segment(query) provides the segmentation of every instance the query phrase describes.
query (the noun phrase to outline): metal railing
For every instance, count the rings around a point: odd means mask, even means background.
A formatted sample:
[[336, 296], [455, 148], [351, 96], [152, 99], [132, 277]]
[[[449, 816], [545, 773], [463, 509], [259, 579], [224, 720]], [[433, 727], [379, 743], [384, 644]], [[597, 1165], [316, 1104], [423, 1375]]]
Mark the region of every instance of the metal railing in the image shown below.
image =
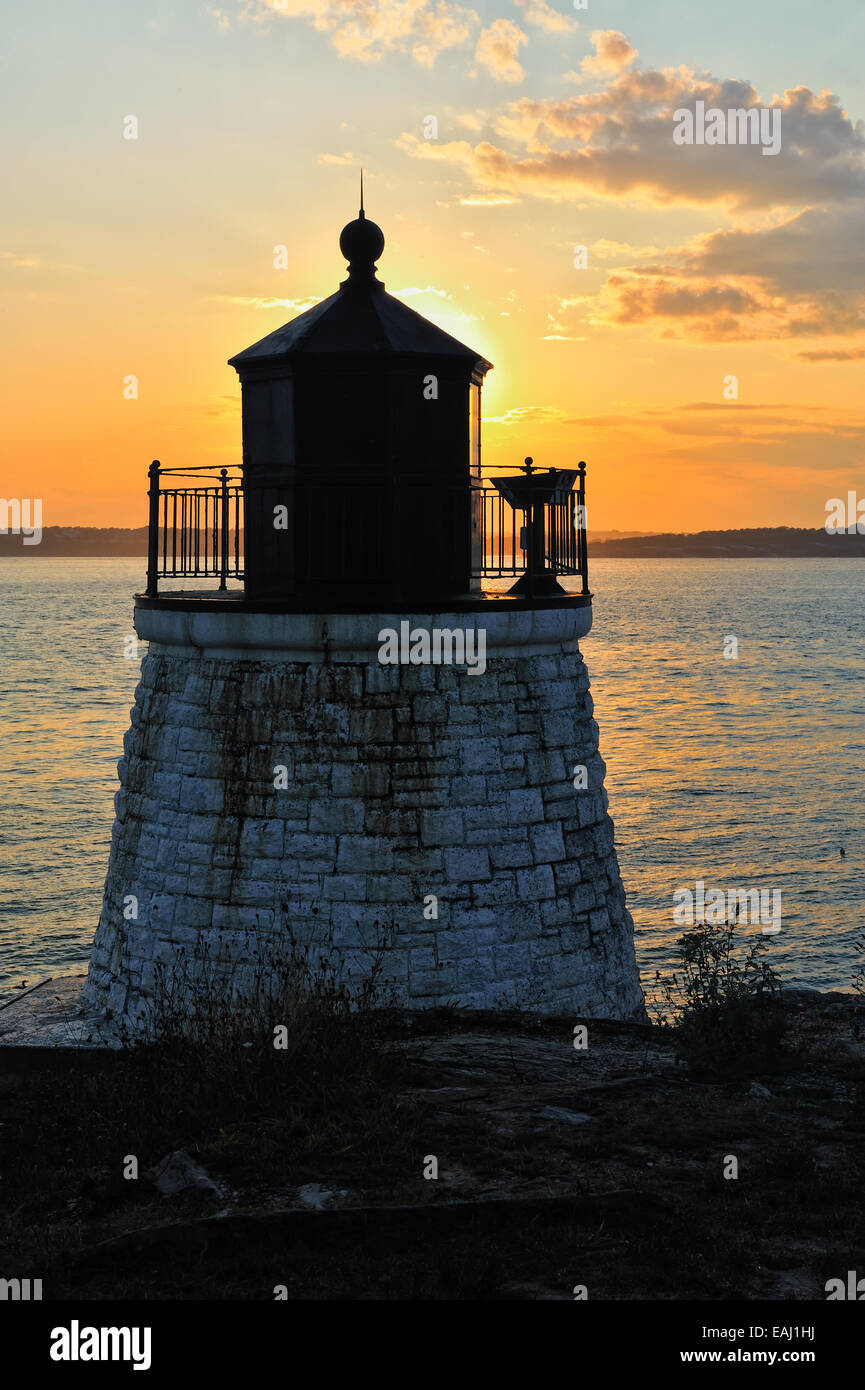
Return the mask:
[[[228, 578], [242, 578], [241, 541], [243, 522], [243, 489], [240, 471], [207, 467], [182, 469], [165, 469], [155, 460], [149, 468], [149, 509], [147, 595], [157, 596], [159, 579], [165, 577], [199, 578], [218, 577], [220, 590], [226, 589]], [[175, 484], [173, 479], [196, 479], [192, 485]], [[217, 477], [214, 482], [200, 481], [202, 475]], [[161, 486], [164, 478], [172, 480], [168, 486]]]
[[[437, 498], [458, 490], [470, 512], [472, 577], [492, 579], [523, 575], [531, 565], [534, 572], [582, 577], [582, 593], [588, 593], [584, 462], [579, 464], [575, 489], [528, 510], [511, 506], [488, 477], [473, 477], [469, 486], [421, 484], [416, 480], [375, 485], [388, 495], [401, 525], [415, 531], [423, 507], [427, 540]], [[261, 498], [244, 485], [240, 469], [208, 466], [173, 469], [154, 461], [149, 468], [149, 508], [147, 596], [157, 597], [161, 578], [217, 579], [220, 592], [226, 590], [229, 580], [244, 580], [244, 519], [253, 505], [264, 506]], [[350, 579], [361, 557], [376, 564], [371, 552], [383, 539], [359, 523], [361, 502], [369, 509], [372, 489], [369, 484], [347, 484], [334, 487], [301, 481], [296, 499], [301, 508], [301, 537], [308, 533], [314, 511], [326, 521], [319, 531], [326, 539], [314, 555], [303, 546], [297, 556], [297, 575], [304, 580]], [[418, 561], [423, 564], [423, 550], [420, 546]]]
[[525, 509], [512, 507], [488, 478], [483, 479], [480, 502], [480, 539], [481, 567], [474, 571], [476, 576], [489, 578], [517, 576], [525, 572], [529, 561], [531, 531], [540, 523], [543, 511], [543, 563], [548, 572], [561, 575], [580, 575], [583, 580], [583, 593], [588, 591], [587, 566], [585, 488], [586, 464], [579, 462], [575, 488], [549, 505], [537, 504], [537, 519]]

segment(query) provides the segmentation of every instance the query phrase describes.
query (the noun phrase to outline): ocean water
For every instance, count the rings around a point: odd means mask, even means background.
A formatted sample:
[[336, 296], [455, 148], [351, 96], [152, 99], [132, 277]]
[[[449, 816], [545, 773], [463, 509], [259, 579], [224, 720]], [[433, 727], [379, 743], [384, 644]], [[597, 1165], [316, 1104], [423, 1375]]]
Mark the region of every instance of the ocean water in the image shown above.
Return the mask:
[[[595, 628], [582, 644], [591, 678], [622, 873], [635, 922], [638, 959], [647, 987], [674, 962], [673, 892], [703, 879], [706, 887], [776, 889], [781, 893], [782, 931], [771, 939], [771, 959], [788, 984], [849, 990], [865, 921], [865, 615], [862, 563], [854, 560], [680, 560], [597, 560], [591, 567]], [[84, 968], [98, 917], [108, 856], [118, 759], [138, 676], [138, 662], [124, 657], [124, 641], [132, 632], [132, 593], [143, 586], [142, 560], [0, 557], [0, 995], [39, 979]], [[726, 637], [738, 641], [737, 658], [724, 657]]]

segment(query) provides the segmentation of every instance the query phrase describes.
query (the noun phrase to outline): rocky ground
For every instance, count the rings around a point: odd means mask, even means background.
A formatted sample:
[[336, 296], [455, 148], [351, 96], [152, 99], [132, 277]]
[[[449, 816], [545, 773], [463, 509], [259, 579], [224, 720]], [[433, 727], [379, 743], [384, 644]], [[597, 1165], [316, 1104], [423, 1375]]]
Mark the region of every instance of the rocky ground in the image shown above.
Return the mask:
[[[11, 1046], [0, 1047], [0, 1136], [5, 1204], [0, 1240], [20, 1276], [43, 1277], [46, 1298], [272, 1298], [277, 1287], [289, 1298], [570, 1300], [581, 1284], [591, 1299], [825, 1299], [825, 1282], [865, 1266], [865, 1224], [861, 1208], [865, 1122], [865, 1046], [859, 1037], [863, 1011], [852, 996], [789, 992], [795, 1054], [774, 1074], [719, 1085], [689, 1081], [666, 1030], [585, 1020], [587, 1047], [574, 1048], [574, 1021], [445, 1011], [393, 1018], [368, 1057], [349, 1053], [318, 1077], [314, 1055], [285, 1059], [297, 1071], [289, 1092], [246, 1086], [235, 1105], [223, 1078], [212, 1095], [186, 1077], [180, 1087], [120, 1052]], [[138, 1158], [138, 1180], [122, 1177], [128, 1155]]]

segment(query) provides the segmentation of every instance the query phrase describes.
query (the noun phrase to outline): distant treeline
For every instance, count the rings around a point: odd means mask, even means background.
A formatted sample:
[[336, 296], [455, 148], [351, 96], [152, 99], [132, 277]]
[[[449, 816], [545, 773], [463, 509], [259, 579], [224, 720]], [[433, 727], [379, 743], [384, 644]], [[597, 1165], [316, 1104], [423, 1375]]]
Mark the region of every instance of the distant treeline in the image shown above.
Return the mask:
[[598, 558], [657, 558], [700, 557], [723, 558], [786, 557], [816, 558], [837, 557], [865, 557], [865, 535], [844, 533], [830, 536], [823, 528], [816, 529], [777, 527], [706, 531], [686, 534], [666, 533], [593, 541], [590, 534], [588, 541], [588, 555]]
[[0, 555], [110, 557], [147, 557], [148, 527], [127, 528], [65, 527], [49, 526], [43, 528], [41, 541], [38, 545], [24, 544], [24, 536], [11, 534], [0, 534]]
[[[865, 535], [849, 534], [828, 535], [824, 529], [777, 527], [678, 533], [631, 535], [589, 534], [588, 544], [589, 554], [597, 558], [756, 557], [865, 557]], [[0, 534], [0, 556], [147, 557], [147, 528], [44, 527], [40, 545], [24, 545], [21, 535]]]

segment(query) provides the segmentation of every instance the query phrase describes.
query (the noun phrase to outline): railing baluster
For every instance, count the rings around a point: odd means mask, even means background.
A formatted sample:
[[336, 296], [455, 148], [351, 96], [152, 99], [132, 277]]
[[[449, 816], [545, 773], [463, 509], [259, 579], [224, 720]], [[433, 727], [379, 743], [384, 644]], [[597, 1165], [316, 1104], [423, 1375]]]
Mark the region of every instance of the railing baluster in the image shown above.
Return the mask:
[[227, 469], [223, 468], [221, 472], [221, 490], [220, 494], [221, 506], [221, 544], [220, 577], [219, 590], [225, 590], [227, 586], [228, 556], [228, 546], [229, 542], [228, 527], [229, 523], [228, 500]]
[[234, 571], [236, 576], [240, 577], [240, 531], [241, 527], [240, 516], [240, 502], [241, 490], [238, 486], [234, 488], [235, 516], [235, 542], [234, 546], [235, 554], [235, 567]]
[[579, 522], [579, 530], [576, 535], [579, 540], [579, 553], [577, 553], [577, 568], [580, 572], [580, 577], [583, 582], [583, 591], [586, 595], [588, 591], [588, 528], [585, 524], [585, 462], [581, 459], [577, 471], [579, 475], [579, 482], [577, 482], [577, 498], [580, 511], [577, 515]]
[[148, 556], [146, 592], [148, 596], [158, 596], [158, 532], [159, 510], [159, 461], [155, 460], [150, 465], [149, 476]]

